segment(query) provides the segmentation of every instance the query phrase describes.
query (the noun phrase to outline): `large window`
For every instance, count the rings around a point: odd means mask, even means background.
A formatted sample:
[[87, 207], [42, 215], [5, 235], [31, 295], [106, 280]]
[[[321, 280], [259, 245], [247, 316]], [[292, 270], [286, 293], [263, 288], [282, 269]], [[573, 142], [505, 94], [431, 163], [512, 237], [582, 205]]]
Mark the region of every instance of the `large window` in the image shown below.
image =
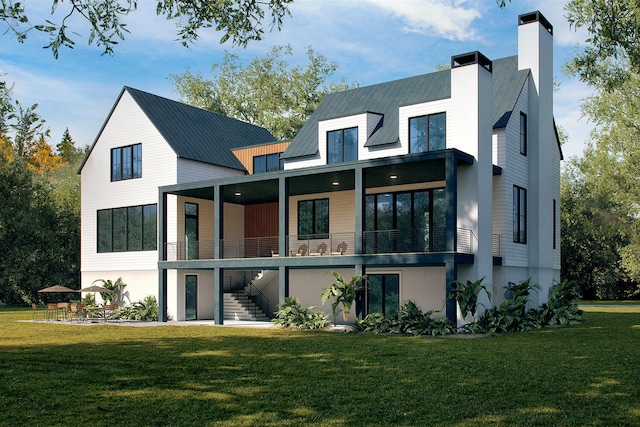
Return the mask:
[[327, 238], [329, 233], [329, 199], [319, 199], [315, 200], [298, 201], [298, 239], [314, 239]]
[[271, 153], [273, 154], [259, 155], [253, 157], [253, 174], [275, 171], [284, 169], [284, 159], [280, 159], [280, 153]]
[[115, 148], [111, 150], [111, 181], [117, 181], [136, 178], [140, 178], [142, 176], [141, 172], [142, 166], [141, 144], [130, 145], [130, 146]]
[[382, 313], [387, 319], [398, 314], [400, 301], [399, 290], [399, 275], [395, 274], [369, 274], [366, 294], [365, 299], [365, 315], [373, 313]]
[[527, 115], [521, 112], [520, 115], [520, 154], [527, 156]]
[[518, 186], [513, 186], [513, 241], [517, 243], [527, 243], [527, 190]]
[[411, 192], [375, 194], [366, 196], [365, 205], [366, 212], [365, 223], [365, 253], [414, 252], [422, 252], [443, 251], [445, 247], [446, 208], [444, 188]]
[[99, 210], [97, 214], [97, 249], [99, 253], [112, 252], [157, 250], [157, 205], [150, 205], [136, 206]]
[[409, 131], [410, 153], [424, 152], [428, 151], [443, 150], [446, 148], [446, 112], [424, 116], [414, 117], [409, 119]]
[[329, 164], [353, 161], [358, 160], [357, 155], [358, 127], [327, 132], [327, 163]]

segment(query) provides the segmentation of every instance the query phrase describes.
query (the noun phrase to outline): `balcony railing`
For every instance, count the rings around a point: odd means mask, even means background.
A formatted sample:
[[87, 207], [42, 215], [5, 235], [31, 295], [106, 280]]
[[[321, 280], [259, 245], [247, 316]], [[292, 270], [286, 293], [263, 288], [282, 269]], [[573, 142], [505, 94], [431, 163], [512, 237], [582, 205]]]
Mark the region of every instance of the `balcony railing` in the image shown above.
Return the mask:
[[[222, 239], [220, 243], [220, 256], [225, 259], [238, 258], [324, 256], [337, 255], [354, 255], [355, 233], [328, 233], [324, 234], [286, 237], [286, 248], [280, 250], [278, 236], [272, 236], [248, 238], [232, 238]], [[427, 229], [364, 231], [363, 236], [363, 252], [367, 254], [444, 252], [446, 249], [445, 228], [433, 229], [429, 234]], [[169, 261], [201, 259], [214, 259], [213, 241], [206, 241], [174, 242], [165, 244], [165, 259]], [[476, 251], [479, 242], [473, 230], [458, 228], [456, 252], [470, 254]], [[492, 254], [496, 257], [501, 256], [501, 236], [494, 234], [492, 238]]]

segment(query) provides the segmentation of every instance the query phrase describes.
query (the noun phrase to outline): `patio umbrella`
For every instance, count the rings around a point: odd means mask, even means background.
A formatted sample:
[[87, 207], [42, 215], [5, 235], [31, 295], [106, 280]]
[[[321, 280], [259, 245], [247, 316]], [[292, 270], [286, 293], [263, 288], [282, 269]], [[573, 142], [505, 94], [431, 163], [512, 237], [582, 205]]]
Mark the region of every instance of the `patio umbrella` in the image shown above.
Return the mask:
[[67, 287], [59, 285], [55, 285], [37, 291], [40, 293], [46, 292], [49, 293], [57, 293], [55, 292], [63, 293], [76, 292], [80, 292], [77, 290], [71, 289]]

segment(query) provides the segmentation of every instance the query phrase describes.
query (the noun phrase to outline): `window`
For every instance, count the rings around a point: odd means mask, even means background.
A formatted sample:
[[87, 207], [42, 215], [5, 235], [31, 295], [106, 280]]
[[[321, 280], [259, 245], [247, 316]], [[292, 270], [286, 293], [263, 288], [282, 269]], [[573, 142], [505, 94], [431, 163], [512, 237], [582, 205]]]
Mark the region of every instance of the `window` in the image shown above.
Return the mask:
[[193, 259], [198, 259], [198, 241], [199, 237], [198, 220], [198, 205], [196, 204], [187, 202], [185, 205], [185, 243], [186, 251], [185, 258], [186, 260]]
[[518, 186], [513, 186], [513, 241], [517, 243], [527, 243], [527, 190]]
[[137, 178], [141, 178], [141, 165], [142, 161], [141, 157], [141, 144], [130, 145], [130, 146], [115, 148], [111, 150], [111, 181], [117, 181]]
[[157, 205], [148, 205], [98, 210], [97, 215], [97, 249], [98, 253], [157, 250]]
[[253, 157], [253, 174], [275, 171], [284, 169], [284, 159], [280, 159], [280, 153], [271, 153], [273, 154], [259, 155]]
[[414, 117], [409, 119], [409, 137], [410, 145], [409, 149], [410, 153], [424, 152], [428, 151], [443, 150], [446, 148], [446, 113], [431, 114], [433, 115]]
[[358, 127], [327, 132], [327, 163], [329, 164], [353, 161], [357, 160], [358, 138]]
[[526, 156], [527, 154], [527, 118], [526, 114], [521, 112], [520, 115], [520, 152], [521, 154]]
[[373, 313], [381, 313], [387, 318], [397, 315], [399, 310], [399, 274], [369, 274], [365, 300], [365, 315]]
[[319, 199], [315, 200], [298, 201], [298, 239], [313, 239], [328, 238], [329, 230], [329, 199]]
[[412, 252], [424, 252], [443, 251], [445, 246], [446, 206], [444, 189], [429, 190], [399, 193], [388, 193], [367, 195], [365, 201], [365, 253]]
[[185, 275], [185, 320], [197, 320], [197, 281], [198, 277], [195, 275]]

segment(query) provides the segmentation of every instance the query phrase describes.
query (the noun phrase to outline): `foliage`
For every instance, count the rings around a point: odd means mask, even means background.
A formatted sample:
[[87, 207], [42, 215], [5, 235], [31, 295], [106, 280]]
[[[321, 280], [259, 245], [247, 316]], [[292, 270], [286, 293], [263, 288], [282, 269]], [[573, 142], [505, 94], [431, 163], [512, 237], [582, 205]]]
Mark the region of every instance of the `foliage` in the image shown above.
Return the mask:
[[324, 56], [315, 52], [311, 47], [307, 48], [307, 64], [303, 66], [291, 66], [285, 58], [294, 56], [291, 46], [275, 46], [262, 58], [255, 58], [245, 68], [240, 64], [238, 56], [226, 52], [223, 62], [212, 64], [212, 77], [210, 81], [199, 73], [193, 74], [187, 69], [182, 75], [171, 75], [170, 78], [183, 102], [217, 113], [267, 128], [279, 140], [289, 140], [296, 134], [328, 93], [349, 88], [344, 82], [326, 84], [328, 80], [338, 68], [338, 63], [328, 61]]
[[353, 275], [348, 283], [338, 272], [331, 272], [335, 279], [334, 283], [323, 291], [321, 296], [323, 305], [328, 300], [335, 296], [335, 300], [331, 305], [333, 316], [335, 321], [337, 306], [342, 305], [343, 320], [346, 322], [349, 320], [351, 307], [356, 298], [357, 294], [365, 290], [367, 285], [367, 276]]
[[455, 334], [455, 328], [446, 317], [432, 317], [436, 311], [432, 310], [424, 312], [416, 305], [414, 301], [410, 300], [401, 305], [398, 315], [386, 319], [382, 313], [371, 313], [361, 320], [356, 319], [355, 323], [352, 329], [353, 332], [391, 333], [400, 334], [427, 335], [433, 336]]
[[123, 307], [125, 304], [124, 298], [127, 297], [128, 299], [128, 292], [124, 292], [124, 289], [127, 285], [123, 281], [121, 277], [120, 277], [114, 281], [107, 279], [98, 279], [92, 282], [92, 284], [96, 283], [100, 283], [103, 287], [107, 289], [112, 292], [100, 292], [102, 299], [108, 303], [114, 303], [118, 305], [118, 307]]
[[468, 315], [475, 316], [477, 309], [477, 304], [478, 294], [483, 290], [486, 292], [490, 300], [491, 295], [486, 286], [482, 284], [484, 277], [474, 282], [469, 280], [465, 283], [458, 281], [454, 282], [455, 286], [450, 291], [448, 298], [457, 302], [464, 317]]
[[[0, 4], [0, 22], [6, 27], [6, 31], [14, 35], [18, 42], [24, 42], [32, 29], [48, 34], [50, 43], [44, 48], [50, 49], [57, 60], [60, 47], [74, 48], [75, 41], [71, 38], [79, 34], [69, 27], [75, 16], [85, 20], [89, 25], [88, 43], [104, 48], [103, 54], [113, 54], [115, 46], [122, 40], [129, 31], [124, 19], [137, 10], [137, 0], [74, 0], [66, 3], [62, 0], [52, 0], [51, 18], [42, 23], [32, 25], [22, 3], [17, 0], [3, 0]], [[156, 14], [176, 23], [179, 39], [185, 47], [199, 39], [199, 31], [212, 27], [223, 33], [220, 42], [224, 43], [231, 38], [233, 45], [246, 46], [249, 41], [260, 40], [264, 33], [263, 22], [267, 13], [271, 18], [271, 27], [280, 30], [285, 16], [290, 14], [288, 10], [289, 4], [294, 0], [271, 0], [267, 2], [251, 0], [234, 0], [225, 1], [209, 0], [196, 2], [189, 0], [156, 0]], [[58, 11], [63, 18], [55, 22], [53, 17]]]
[[111, 317], [115, 319], [135, 320], [144, 321], [158, 321], [159, 307], [156, 298], [152, 295], [147, 295], [142, 301], [138, 301], [126, 306], [119, 308], [112, 313]]
[[581, 320], [582, 311], [578, 307], [576, 302], [579, 297], [579, 293], [575, 284], [567, 281], [556, 284], [552, 289], [550, 297], [547, 303], [543, 304], [540, 309], [543, 325], [566, 325]]
[[587, 176], [583, 170], [592, 168], [589, 160], [570, 159], [564, 168], [561, 181], [561, 201], [563, 212], [561, 216], [562, 251], [562, 280], [575, 282], [583, 299], [617, 299], [634, 297], [640, 289], [637, 282], [633, 281], [623, 266], [623, 249], [630, 244], [632, 237], [629, 232], [635, 219], [615, 201], [613, 192], [605, 189], [604, 183]]
[[326, 328], [332, 324], [325, 313], [315, 311], [316, 306], [304, 307], [295, 297], [287, 297], [283, 303], [279, 305], [272, 322], [277, 325], [284, 328], [309, 329], [319, 329]]

